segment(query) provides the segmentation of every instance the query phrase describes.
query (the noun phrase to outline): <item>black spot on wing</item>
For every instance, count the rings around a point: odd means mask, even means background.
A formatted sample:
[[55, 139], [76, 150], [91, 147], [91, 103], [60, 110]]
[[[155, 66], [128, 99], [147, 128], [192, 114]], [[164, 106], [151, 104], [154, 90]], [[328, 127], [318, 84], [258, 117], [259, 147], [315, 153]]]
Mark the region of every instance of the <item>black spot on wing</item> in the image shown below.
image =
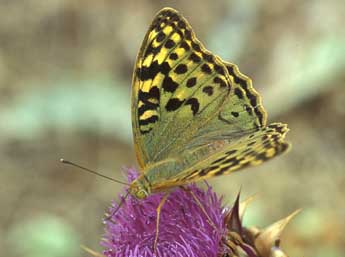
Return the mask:
[[139, 121], [139, 125], [142, 126], [147, 125], [152, 123], [156, 123], [154, 122], [158, 121], [158, 116], [156, 115], [154, 115], [146, 119], [140, 119]]
[[179, 85], [179, 84], [174, 81], [171, 77], [167, 76], [166, 76], [163, 81], [162, 84], [162, 88], [163, 88], [165, 92], [169, 92], [171, 93], [175, 92], [175, 91]]
[[242, 93], [241, 89], [237, 88], [235, 88], [234, 93], [239, 97], [237, 98], [243, 99], [243, 91]]
[[258, 108], [256, 108], [254, 109], [256, 116], [257, 114], [257, 116], [259, 120], [261, 126], [263, 123], [263, 118], [264, 118], [262, 113], [260, 112]]
[[238, 112], [231, 112], [231, 115], [236, 118], [240, 115], [239, 114]]
[[189, 58], [191, 60], [195, 63], [199, 63], [201, 60], [201, 56], [200, 58], [197, 54], [193, 53], [192, 53]]
[[288, 143], [284, 143], [280, 145], [279, 153], [280, 151], [281, 153], [285, 151], [289, 148], [289, 144]]
[[243, 168], [248, 166], [249, 164], [249, 162], [241, 163], [241, 161], [245, 160], [242, 158], [238, 159], [234, 157], [234, 158], [227, 159], [226, 161], [223, 161], [222, 165], [226, 165], [223, 167], [218, 171], [214, 174], [215, 176], [222, 175], [229, 170], [229, 169], [238, 165], [240, 165], [240, 168]]
[[138, 115], [140, 116], [146, 112], [148, 110], [154, 110], [158, 109], [159, 105], [159, 104], [149, 102], [148, 100], [147, 102], [143, 102], [145, 103], [140, 107], [139, 107], [138, 111]]
[[218, 163], [222, 162], [223, 161], [227, 158], [227, 156], [223, 156], [217, 159], [211, 163], [212, 165]]
[[191, 31], [189, 30], [185, 30], [185, 36], [187, 40], [191, 41], [192, 36], [191, 35]]
[[176, 45], [174, 41], [170, 39], [168, 39], [165, 43], [165, 45], [164, 43], [165, 48], [170, 49], [174, 47]]
[[225, 72], [224, 73], [224, 69], [221, 65], [215, 64], [214, 63], [214, 68], [217, 73], [224, 76]]
[[212, 71], [209, 65], [205, 63], [201, 66], [202, 73], [203, 72], [207, 74], [211, 74]]
[[187, 67], [188, 66], [184, 64], [180, 64], [175, 68], [174, 72], [177, 74], [182, 74], [186, 73], [188, 69]]
[[195, 51], [200, 52], [201, 52], [201, 50], [200, 45], [194, 42], [192, 42], [192, 47]]
[[193, 78], [189, 78], [187, 81], [186, 85], [189, 89], [190, 88], [196, 85], [197, 80], [196, 77], [191, 77]]
[[268, 128], [274, 129], [276, 131], [280, 133], [283, 133], [283, 129], [286, 127], [283, 125], [274, 123], [269, 125], [268, 124]]
[[212, 54], [203, 52], [202, 55], [204, 60], [205, 60], [210, 63], [213, 63], [214, 62], [214, 58]]
[[237, 151], [238, 150], [235, 149], [225, 152], [226, 153], [224, 154], [231, 155], [237, 152]]
[[155, 55], [160, 51], [162, 46], [161, 45], [157, 47], [153, 47], [152, 43], [150, 44], [149, 45], [145, 51], [144, 56], [145, 59], [148, 55], [152, 54]]
[[165, 107], [168, 112], [170, 111], [174, 111], [178, 109], [183, 104], [185, 100], [181, 100], [177, 98], [170, 98]]
[[205, 86], [202, 90], [203, 92], [209, 96], [212, 96], [213, 94], [213, 87], [211, 86]]
[[198, 175], [203, 176], [207, 175], [210, 171], [215, 170], [218, 168], [218, 165], [213, 165], [207, 168], [203, 168], [205, 169], [200, 170]]
[[186, 28], [186, 24], [183, 20], [179, 20], [177, 25], [178, 25], [179, 28], [184, 29]]
[[168, 74], [171, 69], [168, 63], [169, 62], [164, 62], [161, 64], [159, 64], [157, 60], [153, 62], [152, 62], [149, 67], [144, 66], [140, 68], [137, 69], [136, 74], [139, 80], [144, 81], [152, 79], [159, 73], [161, 73], [165, 75]]
[[169, 57], [171, 60], [177, 60], [178, 59], [178, 55], [175, 53], [171, 53]]
[[162, 42], [165, 38], [166, 36], [164, 32], [162, 31], [160, 32], [159, 32], [156, 38], [157, 43], [158, 42]]
[[251, 105], [254, 107], [256, 107], [257, 103], [257, 98], [255, 97], [251, 97], [253, 98], [249, 98], [250, 100]]
[[271, 158], [267, 157], [265, 152], [262, 153], [261, 153], [257, 155], [256, 155], [255, 159], [258, 160], [265, 161]]
[[199, 105], [199, 101], [195, 98], [191, 98], [187, 100], [185, 104], [186, 105], [190, 105], [191, 107], [192, 113], [193, 111], [193, 115], [194, 117], [197, 113], [199, 109], [200, 103]]
[[229, 164], [231, 166], [235, 166], [239, 164], [240, 163], [240, 159], [236, 158], [237, 157], [234, 157], [227, 159], [222, 162], [222, 164]]
[[142, 102], [143, 104], [139, 107], [138, 111], [138, 115], [141, 116], [145, 111], [150, 110], [156, 110], [159, 106], [160, 97], [160, 93], [159, 89], [155, 86], [148, 91], [150, 92], [144, 92], [141, 90], [139, 90], [138, 95], [138, 100]]
[[224, 174], [229, 168], [230, 167], [227, 166], [223, 167], [218, 171], [214, 174], [216, 176]]
[[157, 86], [152, 86], [154, 87], [151, 87], [148, 93], [146, 93], [140, 92], [142, 93], [141, 98], [139, 95], [139, 100], [143, 100], [140, 98], [150, 99], [148, 98], [153, 98], [159, 100], [160, 98], [160, 92]]
[[186, 49], [184, 50], [186, 51], [190, 50], [190, 47], [186, 41], [183, 41], [182, 43], [181, 41], [180, 48]]
[[140, 129], [141, 134], [145, 135], [143, 134], [148, 134], [152, 129], [153, 128], [145, 129], [140, 128]]
[[257, 142], [253, 141], [247, 144], [248, 148], [249, 147], [255, 144]]
[[213, 82], [219, 84], [221, 88], [227, 87], [227, 83], [222, 79], [219, 77], [215, 77], [213, 80]]
[[246, 111], [249, 115], [253, 115], [253, 111], [252, 107], [249, 106], [245, 104], [244, 107]]

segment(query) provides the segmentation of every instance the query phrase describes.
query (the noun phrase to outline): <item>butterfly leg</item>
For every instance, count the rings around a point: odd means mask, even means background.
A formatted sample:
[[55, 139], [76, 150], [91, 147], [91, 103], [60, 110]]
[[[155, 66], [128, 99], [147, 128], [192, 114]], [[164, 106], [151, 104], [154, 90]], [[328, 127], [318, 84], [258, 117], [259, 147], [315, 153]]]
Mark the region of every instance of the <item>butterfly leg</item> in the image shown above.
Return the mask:
[[191, 194], [194, 199], [199, 207], [206, 216], [208, 220], [210, 225], [217, 231], [218, 229], [217, 227], [212, 220], [206, 211], [204, 207], [198, 198], [193, 191], [183, 186], [180, 186], [183, 190]]
[[159, 230], [160, 216], [161, 210], [163, 206], [169, 195], [169, 192], [166, 192], [162, 198], [157, 208], [157, 214], [156, 227], [156, 231], [154, 243], [154, 253], [156, 254], [157, 247], [158, 241]]

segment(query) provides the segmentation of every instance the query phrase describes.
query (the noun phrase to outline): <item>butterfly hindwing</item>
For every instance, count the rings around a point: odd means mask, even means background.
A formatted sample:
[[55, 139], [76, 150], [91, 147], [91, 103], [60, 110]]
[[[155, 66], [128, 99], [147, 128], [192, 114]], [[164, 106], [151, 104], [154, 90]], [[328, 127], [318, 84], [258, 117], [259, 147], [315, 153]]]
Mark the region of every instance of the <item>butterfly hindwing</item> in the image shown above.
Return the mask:
[[[186, 162], [186, 166], [190, 166], [178, 174], [164, 181], [158, 181], [152, 185], [152, 189], [157, 191], [164, 190], [164, 188], [176, 186], [216, 176], [229, 174], [229, 173], [240, 170], [246, 167], [255, 166], [276, 156], [284, 152], [289, 148], [289, 144], [283, 141], [288, 129], [286, 124], [278, 123], [273, 123], [268, 126], [260, 129], [252, 133], [244, 135], [232, 143], [225, 139], [222, 141], [214, 142], [215, 145], [207, 145], [185, 154], [179, 162]], [[198, 156], [198, 161], [191, 166], [187, 160], [193, 159], [194, 154]]]

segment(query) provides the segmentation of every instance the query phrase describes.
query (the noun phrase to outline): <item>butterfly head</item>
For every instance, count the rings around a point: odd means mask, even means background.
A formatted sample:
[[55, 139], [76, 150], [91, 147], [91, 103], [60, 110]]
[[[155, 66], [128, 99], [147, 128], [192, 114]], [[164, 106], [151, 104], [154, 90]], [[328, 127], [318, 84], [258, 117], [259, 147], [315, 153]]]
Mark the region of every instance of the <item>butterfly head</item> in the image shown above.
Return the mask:
[[129, 189], [129, 193], [138, 199], [144, 199], [150, 194], [150, 190], [147, 182], [144, 177], [139, 177], [131, 183]]

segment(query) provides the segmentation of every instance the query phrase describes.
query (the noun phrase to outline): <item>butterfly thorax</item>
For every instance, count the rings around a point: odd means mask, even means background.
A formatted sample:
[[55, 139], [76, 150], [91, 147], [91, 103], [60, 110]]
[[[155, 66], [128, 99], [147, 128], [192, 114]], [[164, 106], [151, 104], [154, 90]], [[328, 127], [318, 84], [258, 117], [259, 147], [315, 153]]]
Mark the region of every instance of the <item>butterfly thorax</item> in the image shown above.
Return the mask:
[[170, 158], [169, 159], [152, 164], [147, 165], [141, 173], [141, 175], [135, 180], [131, 184], [129, 189], [129, 193], [139, 199], [143, 199], [152, 193], [159, 192], [163, 190], [162, 185], [166, 185], [166, 180], [172, 179], [174, 177], [183, 169], [182, 163], [177, 160], [178, 159]]

